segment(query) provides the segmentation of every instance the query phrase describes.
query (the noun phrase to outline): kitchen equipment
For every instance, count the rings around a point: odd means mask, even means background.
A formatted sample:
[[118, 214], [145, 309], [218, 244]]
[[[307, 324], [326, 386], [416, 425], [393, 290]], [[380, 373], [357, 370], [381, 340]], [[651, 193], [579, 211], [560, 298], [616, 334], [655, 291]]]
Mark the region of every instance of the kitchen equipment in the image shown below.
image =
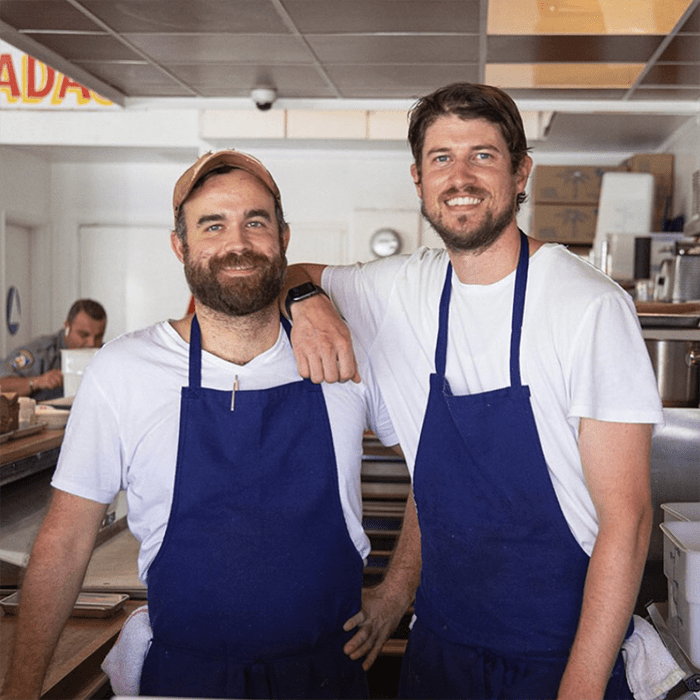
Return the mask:
[[683, 302], [700, 299], [700, 245], [696, 242], [678, 241], [675, 245], [675, 256], [662, 259], [660, 270], [657, 276], [655, 298], [660, 301]]
[[698, 407], [700, 400], [700, 376], [698, 368], [700, 364], [700, 341], [656, 339], [646, 339], [645, 343], [653, 365], [662, 401], [665, 407]]
[[[633, 274], [634, 258], [634, 238], [652, 230], [652, 213], [654, 198], [654, 176], [649, 173], [633, 172], [605, 172], [602, 177], [595, 236], [592, 251], [595, 264], [616, 279], [631, 279]], [[617, 248], [611, 261], [607, 260], [604, 243], [610, 235], [617, 236]]]

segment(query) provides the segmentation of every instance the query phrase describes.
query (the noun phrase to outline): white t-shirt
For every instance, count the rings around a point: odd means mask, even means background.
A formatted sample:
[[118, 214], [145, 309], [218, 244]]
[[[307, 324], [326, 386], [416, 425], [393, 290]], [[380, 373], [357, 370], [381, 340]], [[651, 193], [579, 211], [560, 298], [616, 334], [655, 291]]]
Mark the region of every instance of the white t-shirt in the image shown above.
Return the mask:
[[[558, 244], [545, 244], [530, 258], [520, 355], [522, 383], [530, 386], [534, 416], [553, 485], [570, 528], [586, 553], [590, 554], [598, 531], [595, 510], [583, 478], [577, 438], [580, 418], [632, 423], [663, 424], [663, 413], [651, 362], [644, 343], [631, 297], [606, 276]], [[446, 250], [421, 248], [413, 254], [357, 265], [325, 268], [322, 284], [348, 322], [370, 360], [412, 472], [429, 391], [429, 374], [434, 373], [439, 301], [449, 260]], [[511, 325], [515, 271], [493, 285], [463, 285], [453, 272], [446, 371], [454, 395], [481, 393], [510, 385], [509, 362]]]
[[[162, 542], [171, 508], [178, 443], [181, 388], [188, 383], [189, 346], [167, 321], [139, 331], [121, 336], [104, 346], [96, 355], [85, 372], [72, 409], [52, 485], [58, 489], [101, 503], [110, 503], [121, 488], [126, 491], [129, 529], [141, 543], [138, 565], [141, 581], [146, 582], [147, 571]], [[341, 503], [349, 533], [360, 555], [365, 559], [371, 547], [362, 527], [362, 505], [360, 475], [363, 431], [369, 426], [386, 446], [397, 444], [398, 440], [369, 367], [363, 361], [363, 383], [323, 385], [336, 455]], [[301, 380], [286, 333], [282, 328], [275, 346], [243, 366], [233, 364], [204, 351], [202, 355], [202, 387], [229, 391], [237, 375], [239, 390], [258, 390]], [[303, 557], [303, 543], [298, 544]]]

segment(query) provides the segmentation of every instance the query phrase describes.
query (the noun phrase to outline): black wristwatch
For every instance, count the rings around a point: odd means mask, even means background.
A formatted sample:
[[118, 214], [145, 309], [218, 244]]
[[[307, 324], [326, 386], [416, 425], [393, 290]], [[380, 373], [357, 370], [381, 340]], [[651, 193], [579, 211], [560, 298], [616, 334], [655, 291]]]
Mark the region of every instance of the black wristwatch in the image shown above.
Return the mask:
[[316, 285], [312, 282], [307, 282], [290, 289], [287, 294], [285, 301], [285, 308], [287, 316], [291, 321], [292, 317], [291, 310], [291, 305], [296, 302], [300, 301], [319, 294], [325, 294], [322, 288]]

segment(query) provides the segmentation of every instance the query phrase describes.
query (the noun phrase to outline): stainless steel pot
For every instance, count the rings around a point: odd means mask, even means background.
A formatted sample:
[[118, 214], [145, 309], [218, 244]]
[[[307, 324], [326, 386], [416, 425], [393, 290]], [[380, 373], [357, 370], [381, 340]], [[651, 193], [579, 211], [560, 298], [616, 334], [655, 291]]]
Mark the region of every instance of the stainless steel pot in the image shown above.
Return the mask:
[[656, 374], [660, 394], [665, 407], [698, 407], [700, 400], [700, 341], [647, 339], [645, 342]]

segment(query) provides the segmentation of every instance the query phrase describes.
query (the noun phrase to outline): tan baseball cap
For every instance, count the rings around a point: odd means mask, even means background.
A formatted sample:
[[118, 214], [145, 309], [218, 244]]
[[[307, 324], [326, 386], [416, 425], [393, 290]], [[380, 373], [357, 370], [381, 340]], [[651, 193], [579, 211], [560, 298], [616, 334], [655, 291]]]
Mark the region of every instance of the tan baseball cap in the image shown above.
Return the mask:
[[217, 152], [209, 152], [203, 155], [189, 168], [183, 174], [178, 180], [175, 186], [173, 196], [173, 206], [175, 221], [177, 219], [180, 208], [191, 192], [198, 180], [207, 173], [221, 166], [227, 165], [244, 170], [261, 180], [271, 192], [281, 208], [281, 196], [278, 188], [270, 173], [259, 160], [252, 156], [236, 150], [225, 150]]

